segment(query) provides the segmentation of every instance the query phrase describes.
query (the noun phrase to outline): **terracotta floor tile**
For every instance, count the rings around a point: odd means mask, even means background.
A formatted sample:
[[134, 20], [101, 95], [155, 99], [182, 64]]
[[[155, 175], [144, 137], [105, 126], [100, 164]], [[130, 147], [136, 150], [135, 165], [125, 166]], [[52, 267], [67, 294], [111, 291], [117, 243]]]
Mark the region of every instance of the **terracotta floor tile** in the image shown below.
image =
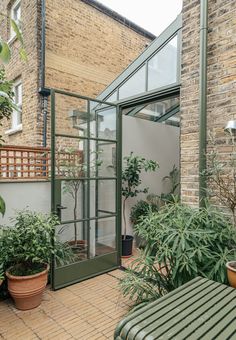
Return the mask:
[[47, 289], [43, 297], [42, 304], [37, 308], [30, 311], [20, 311], [15, 308], [11, 300], [7, 300], [0, 302], [0, 340], [34, 340], [36, 339], [45, 340], [49, 339], [64, 340], [76, 339], [81, 340], [98, 340], [113, 339], [114, 330], [117, 324], [129, 310], [130, 302], [121, 295], [118, 287], [119, 279], [125, 274], [118, 269], [113, 272], [99, 276], [54, 292]]

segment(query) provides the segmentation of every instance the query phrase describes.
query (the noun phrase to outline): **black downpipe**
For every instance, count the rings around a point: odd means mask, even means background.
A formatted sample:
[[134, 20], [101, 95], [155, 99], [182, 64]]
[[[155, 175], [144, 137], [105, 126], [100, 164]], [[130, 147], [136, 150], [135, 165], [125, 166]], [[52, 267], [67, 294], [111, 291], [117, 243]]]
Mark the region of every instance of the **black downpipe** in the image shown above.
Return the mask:
[[45, 0], [41, 0], [41, 45], [40, 76], [40, 86], [39, 93], [41, 94], [42, 98], [42, 103], [43, 123], [43, 138], [42, 143], [44, 148], [45, 147], [47, 146], [47, 124], [48, 104], [48, 96], [50, 95], [50, 91], [45, 88], [45, 39], [46, 41], [45, 35], [46, 15], [46, 7]]
[[200, 5], [200, 55], [199, 78], [199, 206], [204, 208], [205, 203], [207, 184], [206, 176], [203, 173], [206, 168], [206, 161], [207, 129], [207, 53], [208, 23], [208, 0], [201, 0]]

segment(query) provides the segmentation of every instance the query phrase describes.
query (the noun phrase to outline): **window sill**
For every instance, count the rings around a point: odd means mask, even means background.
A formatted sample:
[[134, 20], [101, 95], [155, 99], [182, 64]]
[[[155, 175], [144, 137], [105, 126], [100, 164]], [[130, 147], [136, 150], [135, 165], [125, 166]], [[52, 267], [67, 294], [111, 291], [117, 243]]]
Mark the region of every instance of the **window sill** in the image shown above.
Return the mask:
[[14, 128], [10, 129], [6, 131], [5, 130], [5, 135], [13, 135], [14, 134], [22, 131], [22, 124], [20, 124], [20, 125]]

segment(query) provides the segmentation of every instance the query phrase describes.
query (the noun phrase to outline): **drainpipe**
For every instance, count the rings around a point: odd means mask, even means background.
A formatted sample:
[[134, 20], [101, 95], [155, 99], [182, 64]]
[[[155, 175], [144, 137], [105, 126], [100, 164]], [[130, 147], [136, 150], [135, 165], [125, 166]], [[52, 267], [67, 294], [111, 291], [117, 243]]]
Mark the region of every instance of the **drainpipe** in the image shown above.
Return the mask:
[[41, 94], [42, 98], [42, 104], [43, 124], [43, 139], [42, 141], [43, 147], [47, 147], [47, 123], [48, 103], [48, 96], [50, 95], [50, 91], [47, 89], [45, 89], [45, 11], [46, 13], [45, 6], [45, 0], [42, 0], [41, 5], [41, 50], [40, 71], [39, 69], [40, 75], [40, 86], [39, 93]]
[[204, 207], [205, 203], [207, 183], [206, 176], [202, 173], [206, 168], [206, 156], [207, 134], [207, 46], [208, 24], [208, 0], [201, 0], [200, 5], [200, 55], [199, 78], [199, 206]]

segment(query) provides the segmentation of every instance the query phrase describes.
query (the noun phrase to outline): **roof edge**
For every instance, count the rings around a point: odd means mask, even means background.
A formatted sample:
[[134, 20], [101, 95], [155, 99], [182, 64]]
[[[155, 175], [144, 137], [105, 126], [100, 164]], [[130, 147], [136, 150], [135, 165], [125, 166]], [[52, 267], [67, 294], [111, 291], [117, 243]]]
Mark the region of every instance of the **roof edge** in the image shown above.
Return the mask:
[[104, 100], [113, 92], [141, 66], [149, 57], [156, 53], [158, 49], [162, 48], [162, 46], [182, 28], [182, 13], [180, 13], [172, 23], [153, 41], [150, 44], [137, 58], [133, 61], [103, 90], [96, 98], [100, 100]]
[[94, 0], [80, 0], [83, 2], [93, 7], [103, 13], [109, 16], [113, 19], [117, 21], [121, 24], [131, 29], [137, 33], [151, 40], [155, 40], [156, 36], [150, 32], [144, 29], [140, 26], [136, 24], [120, 14], [115, 11], [104, 5], [98, 1]]

